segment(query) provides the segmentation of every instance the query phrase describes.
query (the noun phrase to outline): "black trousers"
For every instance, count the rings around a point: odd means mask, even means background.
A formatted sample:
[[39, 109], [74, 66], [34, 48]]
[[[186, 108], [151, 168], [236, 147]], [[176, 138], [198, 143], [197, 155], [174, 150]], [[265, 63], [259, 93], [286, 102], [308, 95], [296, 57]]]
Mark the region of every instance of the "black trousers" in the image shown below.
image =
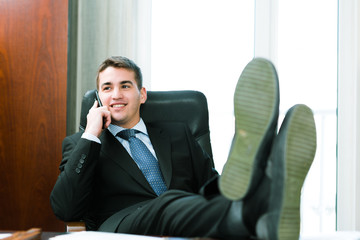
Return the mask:
[[230, 206], [230, 201], [219, 195], [208, 199], [202, 195], [194, 194], [176, 190], [170, 190], [143, 206], [138, 208], [126, 217], [123, 220], [118, 227], [117, 232], [122, 233], [142, 234], [146, 235], [161, 236], [199, 237], [217, 237], [222, 236], [220, 224]]
[[[117, 227], [116, 232], [123, 233], [146, 235], [159, 236], [196, 237], [202, 237], [223, 238], [228, 235], [226, 229], [222, 228], [222, 223], [228, 214], [232, 202], [221, 195], [218, 190], [217, 185], [217, 178], [214, 178], [203, 187], [199, 194], [190, 193], [178, 190], [169, 190], [155, 199], [149, 201], [139, 206], [135, 206], [131, 209], [126, 209], [127, 212], [121, 212], [122, 219]], [[106, 228], [100, 227], [99, 231], [106, 231]], [[115, 215], [110, 217], [110, 221], [118, 216]]]

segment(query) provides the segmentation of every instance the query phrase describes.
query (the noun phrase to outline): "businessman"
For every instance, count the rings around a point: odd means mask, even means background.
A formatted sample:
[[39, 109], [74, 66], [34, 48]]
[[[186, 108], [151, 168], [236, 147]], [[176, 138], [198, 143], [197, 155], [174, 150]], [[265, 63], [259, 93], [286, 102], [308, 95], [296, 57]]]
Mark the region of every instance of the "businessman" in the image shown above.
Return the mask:
[[142, 85], [142, 76], [139, 67], [132, 61], [124, 57], [112, 57], [105, 60], [99, 67], [97, 77], [97, 86], [102, 107], [97, 100], [88, 113], [86, 129], [63, 139], [63, 158], [60, 164], [60, 174], [50, 196], [51, 205], [56, 216], [63, 221], [85, 221], [87, 228], [91, 230], [163, 236], [196, 237], [209, 237], [221, 239], [237, 239], [253, 237], [261, 239], [298, 239], [300, 219], [299, 213], [300, 191], [305, 177], [314, 157], [316, 146], [316, 133], [312, 111], [305, 105], [296, 105], [288, 111], [279, 131], [277, 132], [279, 97], [278, 77], [274, 66], [268, 60], [255, 58], [244, 68], [236, 87], [234, 96], [235, 132], [228, 159], [221, 176], [212, 170], [212, 159], [201, 150], [185, 124], [172, 122], [146, 123], [140, 118], [140, 107], [147, 99], [146, 89]]

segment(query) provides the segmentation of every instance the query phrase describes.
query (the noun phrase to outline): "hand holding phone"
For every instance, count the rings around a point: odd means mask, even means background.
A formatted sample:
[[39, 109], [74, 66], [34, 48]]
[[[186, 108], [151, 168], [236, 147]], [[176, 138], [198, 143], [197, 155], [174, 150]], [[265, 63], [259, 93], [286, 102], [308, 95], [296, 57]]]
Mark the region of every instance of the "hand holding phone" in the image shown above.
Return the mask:
[[107, 107], [103, 106], [103, 105], [99, 97], [99, 95], [97, 91], [95, 91], [95, 100], [93, 105], [89, 111], [89, 112], [87, 116], [87, 123], [85, 131], [95, 136], [99, 137], [104, 128], [107, 128], [111, 122], [111, 116], [110, 112]]

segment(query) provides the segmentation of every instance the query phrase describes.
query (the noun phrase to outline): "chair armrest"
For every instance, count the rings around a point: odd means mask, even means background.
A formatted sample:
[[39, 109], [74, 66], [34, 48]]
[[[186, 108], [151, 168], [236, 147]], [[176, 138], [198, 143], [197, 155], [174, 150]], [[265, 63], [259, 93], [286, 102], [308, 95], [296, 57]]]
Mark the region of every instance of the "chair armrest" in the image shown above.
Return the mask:
[[66, 232], [75, 232], [86, 231], [85, 223], [83, 222], [67, 222], [66, 225]]

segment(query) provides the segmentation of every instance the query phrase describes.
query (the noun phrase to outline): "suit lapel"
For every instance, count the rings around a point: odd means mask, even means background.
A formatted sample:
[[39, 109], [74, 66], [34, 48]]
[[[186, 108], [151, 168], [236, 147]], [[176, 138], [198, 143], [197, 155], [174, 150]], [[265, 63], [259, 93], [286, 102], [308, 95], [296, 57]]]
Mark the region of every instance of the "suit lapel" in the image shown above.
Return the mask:
[[160, 167], [162, 173], [167, 187], [169, 188], [170, 186], [171, 181], [172, 177], [172, 172], [171, 151], [171, 147], [170, 140], [169, 136], [164, 133], [161, 129], [157, 128], [151, 128], [153, 127], [147, 125], [147, 128], [150, 139], [155, 151]]
[[139, 168], [119, 141], [106, 129], [100, 137], [102, 144], [101, 154], [102, 154], [109, 158], [126, 171], [133, 179], [135, 181], [145, 189], [149, 192], [155, 194], [153, 190]]

